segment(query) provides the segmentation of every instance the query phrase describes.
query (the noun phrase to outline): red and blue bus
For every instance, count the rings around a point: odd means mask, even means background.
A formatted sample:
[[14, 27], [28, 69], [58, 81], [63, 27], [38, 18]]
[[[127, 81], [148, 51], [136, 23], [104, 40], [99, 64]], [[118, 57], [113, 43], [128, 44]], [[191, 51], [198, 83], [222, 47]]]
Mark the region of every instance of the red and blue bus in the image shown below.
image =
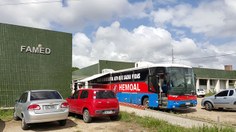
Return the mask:
[[164, 64], [162, 65], [156, 65], [148, 67], [142, 67], [127, 69], [105, 73], [98, 74], [90, 77], [83, 80], [79, 81], [80, 83], [84, 83], [85, 87], [96, 88], [96, 87], [103, 88], [111, 89], [115, 91], [117, 95], [118, 100], [121, 102], [147, 106], [147, 107], [172, 109], [193, 107], [197, 105], [197, 99], [195, 85], [195, 79], [192, 67], [187, 66], [183, 65], [173, 64]]

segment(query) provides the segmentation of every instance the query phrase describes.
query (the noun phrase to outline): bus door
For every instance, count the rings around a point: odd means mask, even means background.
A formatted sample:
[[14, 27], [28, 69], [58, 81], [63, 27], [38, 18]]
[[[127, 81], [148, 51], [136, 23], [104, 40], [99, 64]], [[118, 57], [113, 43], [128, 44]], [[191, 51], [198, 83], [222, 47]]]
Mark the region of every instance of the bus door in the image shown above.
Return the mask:
[[161, 67], [157, 67], [157, 68], [150, 69], [149, 82], [148, 80], [149, 84], [149, 90], [150, 92], [154, 92], [158, 94], [158, 104], [161, 106], [166, 106], [168, 101], [167, 98], [167, 91], [166, 78], [165, 69]]
[[164, 78], [165, 73], [164, 75], [165, 71], [165, 68], [161, 67], [154, 67], [156, 68], [151, 68], [149, 69], [148, 84], [149, 92], [153, 92], [159, 94], [161, 93], [161, 85], [165, 77]]
[[148, 78], [148, 90], [149, 92], [158, 93], [156, 94], [160, 93], [160, 90], [158, 85], [159, 79], [160, 78], [156, 75], [149, 75]]

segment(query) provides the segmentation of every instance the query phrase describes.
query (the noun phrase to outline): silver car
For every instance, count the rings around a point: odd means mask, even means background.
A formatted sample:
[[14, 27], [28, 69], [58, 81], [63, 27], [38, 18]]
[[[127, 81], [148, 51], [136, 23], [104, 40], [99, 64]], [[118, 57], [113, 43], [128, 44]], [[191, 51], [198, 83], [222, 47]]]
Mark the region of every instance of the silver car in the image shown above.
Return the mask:
[[212, 96], [206, 97], [201, 101], [201, 106], [205, 107], [205, 109], [211, 111], [209, 110], [216, 109], [231, 109], [236, 110], [236, 90], [234, 89], [227, 89], [225, 90], [224, 90]]
[[27, 91], [22, 94], [19, 99], [20, 100], [16, 100], [16, 103], [14, 107], [14, 112], [13, 116], [15, 120], [17, 120], [21, 119], [22, 121], [21, 126], [23, 130], [24, 130], [28, 129], [30, 124], [35, 123], [49, 122], [54, 121], [58, 121], [60, 126], [65, 126], [69, 111], [68, 103], [62, 97], [58, 91], [52, 90], [30, 90], [32, 91]]

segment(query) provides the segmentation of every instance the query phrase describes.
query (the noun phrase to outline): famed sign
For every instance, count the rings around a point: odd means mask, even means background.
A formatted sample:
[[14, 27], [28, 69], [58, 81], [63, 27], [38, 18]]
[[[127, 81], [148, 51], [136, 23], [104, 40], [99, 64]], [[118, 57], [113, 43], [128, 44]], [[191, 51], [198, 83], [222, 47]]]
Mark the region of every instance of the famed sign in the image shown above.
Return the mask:
[[29, 53], [38, 54], [42, 54], [49, 55], [51, 53], [51, 49], [49, 48], [42, 47], [42, 45], [40, 44], [36, 47], [26, 46], [22, 45], [20, 49], [21, 52]]

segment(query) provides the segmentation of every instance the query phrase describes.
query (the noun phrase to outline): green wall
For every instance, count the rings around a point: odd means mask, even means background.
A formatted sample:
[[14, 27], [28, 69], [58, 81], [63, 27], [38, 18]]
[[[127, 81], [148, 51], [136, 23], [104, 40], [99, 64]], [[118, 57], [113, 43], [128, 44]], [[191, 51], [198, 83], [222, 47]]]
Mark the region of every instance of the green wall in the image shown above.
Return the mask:
[[72, 74], [72, 78], [76, 80], [80, 80], [87, 77], [92, 76], [92, 75], [102, 73], [102, 70], [105, 69], [121, 70], [122, 69], [133, 68], [135, 65], [135, 63], [133, 62], [114, 61], [106, 60], [99, 60], [99, 63], [93, 65], [87, 66], [89, 67], [82, 68], [73, 72]]
[[[0, 24], [0, 107], [8, 107], [13, 106], [14, 102], [20, 95], [24, 91], [34, 89], [55, 89], [59, 91], [64, 97], [68, 96], [70, 92], [71, 74], [72, 60], [72, 35], [67, 33], [57, 32], [32, 28], [18, 26], [5, 24]], [[28, 50], [27, 52], [21, 52], [21, 46], [38, 47], [39, 43], [44, 48], [48, 48], [51, 50], [51, 54], [46, 54], [32, 53]]]

